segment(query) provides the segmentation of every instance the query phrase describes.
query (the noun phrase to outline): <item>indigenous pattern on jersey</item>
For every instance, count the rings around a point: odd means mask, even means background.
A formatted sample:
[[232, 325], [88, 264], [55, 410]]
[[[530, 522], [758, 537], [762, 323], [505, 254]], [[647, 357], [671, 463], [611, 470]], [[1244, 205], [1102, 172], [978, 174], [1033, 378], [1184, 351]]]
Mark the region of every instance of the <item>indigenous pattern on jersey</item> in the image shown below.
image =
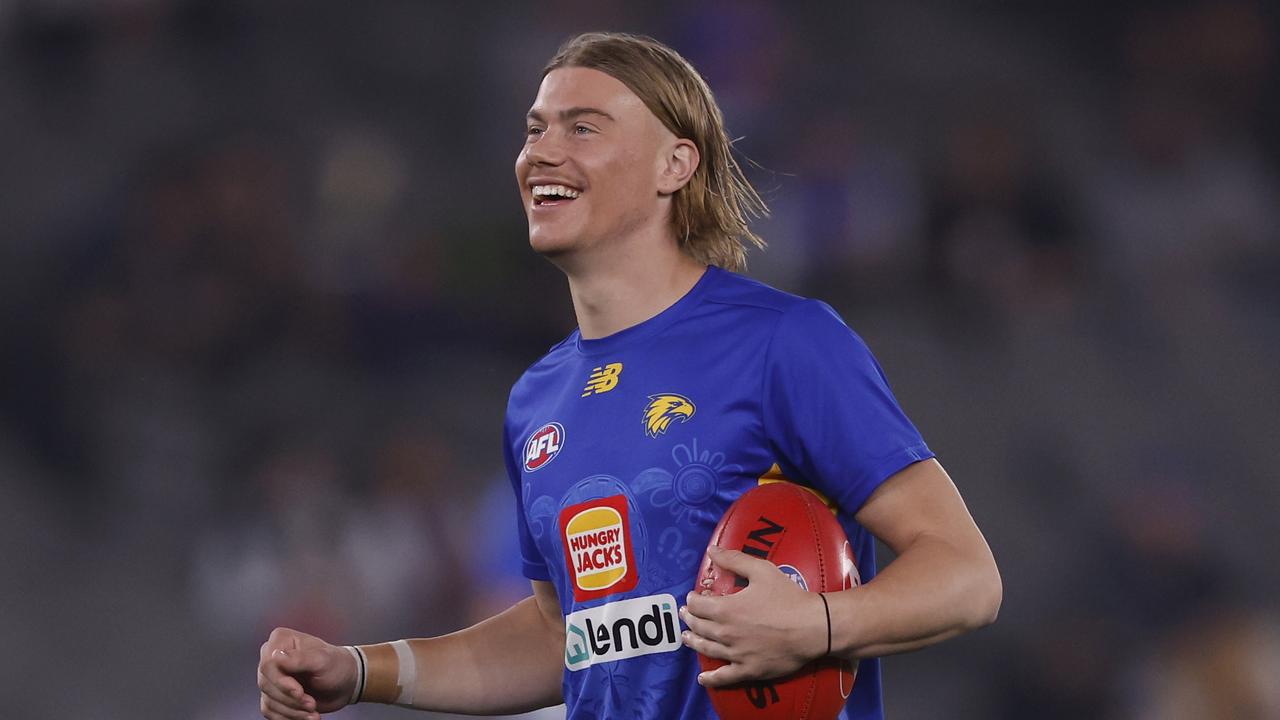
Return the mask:
[[[884, 375], [864, 344], [826, 304], [786, 294], [741, 276], [712, 267], [682, 299], [654, 318], [605, 338], [585, 341], [576, 331], [530, 368], [512, 388], [504, 431], [507, 468], [517, 496], [517, 518], [525, 576], [555, 583], [566, 622], [563, 690], [569, 718], [716, 718], [705, 689], [697, 684], [697, 654], [682, 645], [677, 610], [693, 587], [702, 554], [721, 515], [738, 496], [757, 484], [783, 478], [812, 487], [833, 501], [856, 554], [862, 580], [874, 576], [873, 538], [851, 519], [881, 482], [910, 464], [933, 456], [892, 395]], [[862, 661], [844, 717], [882, 718], [878, 660]]]

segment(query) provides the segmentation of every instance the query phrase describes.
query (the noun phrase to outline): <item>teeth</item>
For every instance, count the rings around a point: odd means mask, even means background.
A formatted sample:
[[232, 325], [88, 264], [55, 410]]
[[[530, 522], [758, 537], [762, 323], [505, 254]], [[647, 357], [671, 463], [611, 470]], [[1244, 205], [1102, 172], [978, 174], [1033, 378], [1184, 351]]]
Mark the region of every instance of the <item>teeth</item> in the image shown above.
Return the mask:
[[566, 187], [562, 185], [539, 185], [533, 187], [532, 193], [536, 197], [558, 196], [570, 198], [578, 198], [581, 192]]

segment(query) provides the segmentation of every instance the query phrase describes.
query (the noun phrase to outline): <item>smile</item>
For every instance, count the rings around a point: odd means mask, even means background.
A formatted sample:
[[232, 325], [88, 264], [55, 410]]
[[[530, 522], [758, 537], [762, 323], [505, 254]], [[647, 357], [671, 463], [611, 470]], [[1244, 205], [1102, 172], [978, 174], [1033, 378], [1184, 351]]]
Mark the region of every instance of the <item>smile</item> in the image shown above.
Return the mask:
[[562, 205], [572, 201], [581, 195], [581, 191], [562, 185], [535, 185], [532, 189], [533, 203], [535, 207]]

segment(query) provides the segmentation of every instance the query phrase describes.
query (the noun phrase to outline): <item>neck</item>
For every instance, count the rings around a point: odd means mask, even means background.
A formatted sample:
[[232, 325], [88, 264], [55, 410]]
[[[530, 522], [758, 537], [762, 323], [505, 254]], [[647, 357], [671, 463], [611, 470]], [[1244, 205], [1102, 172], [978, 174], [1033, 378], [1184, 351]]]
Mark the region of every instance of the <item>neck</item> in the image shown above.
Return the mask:
[[642, 254], [626, 252], [624, 248], [615, 248], [606, 262], [590, 263], [575, 263], [574, 269], [565, 269], [581, 336], [585, 339], [596, 339], [608, 336], [650, 319], [668, 308], [689, 292], [702, 276], [706, 266], [680, 251], [672, 241], [659, 252], [649, 249]]

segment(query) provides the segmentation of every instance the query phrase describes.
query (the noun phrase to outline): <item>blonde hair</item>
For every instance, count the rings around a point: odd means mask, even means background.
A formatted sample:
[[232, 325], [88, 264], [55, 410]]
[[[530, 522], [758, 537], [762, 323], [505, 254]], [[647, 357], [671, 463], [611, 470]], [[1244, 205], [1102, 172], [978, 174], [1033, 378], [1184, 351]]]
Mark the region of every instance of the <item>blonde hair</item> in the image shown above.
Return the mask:
[[581, 34], [566, 42], [544, 68], [543, 76], [561, 67], [579, 67], [600, 70], [625, 84], [674, 135], [694, 142], [700, 154], [700, 162], [688, 183], [674, 194], [671, 220], [680, 249], [701, 262], [732, 270], [745, 269], [747, 242], [762, 249], [766, 242], [749, 229], [749, 219], [767, 216], [768, 208], [736, 162], [721, 112], [708, 85], [698, 72], [674, 50], [647, 36], [598, 32]]

